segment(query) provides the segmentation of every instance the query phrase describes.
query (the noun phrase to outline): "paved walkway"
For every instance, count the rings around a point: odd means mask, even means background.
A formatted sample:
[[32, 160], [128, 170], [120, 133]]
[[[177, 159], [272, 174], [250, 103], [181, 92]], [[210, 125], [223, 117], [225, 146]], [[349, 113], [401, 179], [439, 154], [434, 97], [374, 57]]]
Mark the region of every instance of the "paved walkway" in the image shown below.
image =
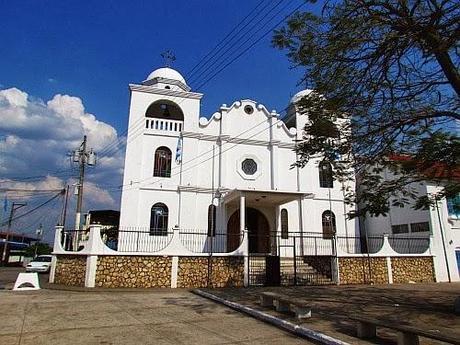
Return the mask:
[[2, 315], [0, 325], [0, 344], [32, 344], [36, 345], [95, 344], [103, 345], [118, 344], [128, 345], [133, 344], [203, 344], [312, 344], [305, 340], [294, 336], [262, 322], [234, 311], [184, 290], [153, 290], [138, 292], [81, 292], [46, 290], [17, 292], [0, 290], [0, 310]]
[[[447, 332], [460, 338], [460, 317], [453, 314], [453, 306], [455, 298], [460, 296], [460, 283], [440, 283], [436, 284], [420, 284], [361, 286], [295, 287], [255, 288], [243, 289], [201, 289], [227, 300], [251, 307], [322, 333], [352, 344], [394, 344], [396, 337], [394, 333], [385, 329], [378, 330], [379, 339], [364, 341], [356, 338], [355, 324], [348, 316], [365, 315], [379, 319], [384, 319], [424, 329], [435, 330], [439, 332]], [[301, 302], [312, 307], [312, 318], [300, 321], [286, 314], [276, 312], [270, 308], [262, 308], [259, 304], [259, 294], [263, 291], [272, 291]], [[439, 342], [421, 338], [421, 344], [439, 344]]]

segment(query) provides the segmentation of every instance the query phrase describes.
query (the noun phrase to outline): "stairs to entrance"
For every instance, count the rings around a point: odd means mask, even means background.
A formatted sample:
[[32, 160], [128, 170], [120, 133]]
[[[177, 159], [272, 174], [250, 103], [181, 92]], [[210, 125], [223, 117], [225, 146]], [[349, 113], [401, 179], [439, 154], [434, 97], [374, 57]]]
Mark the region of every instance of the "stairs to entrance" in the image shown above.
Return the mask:
[[[298, 257], [296, 260], [294, 266], [294, 258], [280, 258], [280, 281], [282, 286], [303, 285], [330, 285], [334, 283], [330, 277], [321, 273], [302, 259], [302, 257]], [[265, 256], [253, 256], [249, 258], [249, 284], [252, 286], [263, 286], [266, 281], [266, 271]]]
[[296, 261], [294, 266], [294, 258], [281, 258], [280, 267], [281, 285], [329, 285], [334, 284], [331, 278], [321, 273], [309, 264], [304, 262], [300, 256]]

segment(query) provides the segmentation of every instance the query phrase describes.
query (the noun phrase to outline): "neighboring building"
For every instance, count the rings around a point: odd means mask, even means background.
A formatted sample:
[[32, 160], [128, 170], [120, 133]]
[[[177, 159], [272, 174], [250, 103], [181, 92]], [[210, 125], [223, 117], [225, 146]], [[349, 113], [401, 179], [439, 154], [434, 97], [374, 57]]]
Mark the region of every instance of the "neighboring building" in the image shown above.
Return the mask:
[[[308, 117], [296, 112], [295, 101], [308, 91], [303, 91], [294, 97], [288, 107], [287, 126], [276, 111], [270, 111], [263, 104], [247, 99], [237, 101], [229, 105], [223, 104], [209, 119], [200, 114], [200, 102], [203, 95], [192, 91], [180, 73], [170, 68], [161, 68], [152, 72], [142, 84], [130, 84], [131, 98], [120, 219], [121, 228], [133, 227], [149, 229], [152, 241], [159, 236], [163, 236], [172, 228], [186, 229], [206, 234], [211, 213], [217, 214], [213, 225], [218, 233], [227, 234], [227, 250], [236, 249], [230, 236], [239, 236], [244, 228], [249, 230], [250, 252], [270, 253], [273, 244], [268, 239], [270, 233], [285, 231], [292, 233], [317, 233], [328, 239], [334, 232], [343, 236], [356, 236], [358, 232], [354, 220], [347, 220], [345, 215], [350, 209], [344, 202], [343, 184], [332, 180], [329, 164], [322, 164], [320, 159], [311, 160], [304, 168], [291, 167], [296, 160], [295, 142], [302, 138], [302, 129]], [[124, 240], [121, 233], [119, 247]]]
[[88, 228], [92, 224], [98, 224], [102, 226], [102, 228], [119, 227], [120, 213], [121, 212], [113, 210], [90, 210], [85, 216], [85, 228]]
[[[372, 217], [366, 216], [364, 223], [364, 229], [369, 237], [385, 234], [390, 235], [390, 239], [395, 238], [399, 239], [398, 244], [394, 246], [398, 252], [417, 252], [420, 246], [429, 245], [429, 240], [423, 242], [423, 238], [433, 238], [434, 263], [438, 281], [460, 281], [460, 275], [460, 197], [449, 200], [443, 199], [438, 201], [436, 206], [428, 210], [417, 210], [413, 208], [415, 202], [411, 202], [402, 207], [392, 205], [387, 216]], [[408, 186], [420, 196], [438, 193], [443, 188], [438, 182], [425, 181], [413, 183]], [[384, 180], [392, 180], [393, 174], [385, 170], [382, 172]], [[407, 160], [407, 157], [392, 157], [396, 160]], [[453, 176], [460, 179], [460, 174]]]
[[[89, 229], [91, 224], [96, 224], [101, 225], [101, 233], [103, 242], [111, 249], [116, 249], [118, 240], [118, 230], [120, 218], [120, 212], [113, 210], [90, 210], [85, 216], [85, 224], [84, 229]], [[84, 244], [88, 238], [88, 233], [83, 237], [81, 243]]]
[[[39, 239], [16, 232], [0, 232], [0, 253], [3, 253], [5, 243], [7, 243], [6, 261], [7, 265], [19, 265], [23, 262], [24, 258], [24, 250], [31, 245], [39, 241]], [[8, 241], [5, 240], [8, 236]]]

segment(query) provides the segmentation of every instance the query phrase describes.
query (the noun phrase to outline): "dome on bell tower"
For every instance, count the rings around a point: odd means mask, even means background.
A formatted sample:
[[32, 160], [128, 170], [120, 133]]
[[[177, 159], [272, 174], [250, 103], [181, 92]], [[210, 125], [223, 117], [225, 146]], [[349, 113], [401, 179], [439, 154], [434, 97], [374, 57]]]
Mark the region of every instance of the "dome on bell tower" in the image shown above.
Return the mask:
[[183, 76], [177, 71], [171, 68], [167, 67], [163, 67], [155, 70], [150, 73], [146, 80], [151, 80], [157, 78], [161, 78], [179, 81], [185, 85], [187, 85], [185, 80]]
[[143, 85], [154, 86], [152, 87], [177, 90], [190, 91], [190, 87], [187, 84], [184, 77], [177, 71], [169, 67], [164, 67], [153, 70], [148, 76], [147, 79], [142, 82]]

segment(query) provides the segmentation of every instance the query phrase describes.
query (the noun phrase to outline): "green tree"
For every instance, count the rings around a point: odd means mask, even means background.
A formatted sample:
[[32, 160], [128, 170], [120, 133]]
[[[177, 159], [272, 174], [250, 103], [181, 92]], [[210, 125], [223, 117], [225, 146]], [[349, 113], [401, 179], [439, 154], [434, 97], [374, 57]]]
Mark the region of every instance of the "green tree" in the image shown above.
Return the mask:
[[[287, 51], [287, 55], [294, 66], [305, 68], [304, 83], [314, 91], [300, 100], [297, 105], [310, 118], [304, 129], [304, 139], [296, 146], [300, 158], [295, 165], [304, 166], [312, 157], [322, 156], [333, 165], [335, 177], [339, 179], [352, 179], [355, 171], [363, 188], [358, 191], [347, 191], [348, 201], [363, 204], [359, 214], [386, 215], [390, 204], [406, 203], [416, 198], [418, 208], [427, 207], [434, 199], [458, 194], [460, 190], [458, 178], [460, 143], [458, 136], [460, 116], [459, 106], [460, 84], [460, 2], [456, 0], [384, 0], [378, 1], [362, 0], [326, 1], [319, 15], [309, 11], [295, 13], [280, 30], [274, 31], [273, 46]], [[441, 193], [428, 198], [415, 194], [413, 182], [427, 180], [440, 181], [445, 187]], [[384, 168], [398, 174], [392, 181], [383, 180], [381, 174]]]
[[31, 245], [25, 249], [25, 256], [28, 257], [35, 257], [35, 255], [44, 255], [51, 254], [51, 253], [53, 249], [49, 244], [41, 242], [40, 242], [32, 245]]

